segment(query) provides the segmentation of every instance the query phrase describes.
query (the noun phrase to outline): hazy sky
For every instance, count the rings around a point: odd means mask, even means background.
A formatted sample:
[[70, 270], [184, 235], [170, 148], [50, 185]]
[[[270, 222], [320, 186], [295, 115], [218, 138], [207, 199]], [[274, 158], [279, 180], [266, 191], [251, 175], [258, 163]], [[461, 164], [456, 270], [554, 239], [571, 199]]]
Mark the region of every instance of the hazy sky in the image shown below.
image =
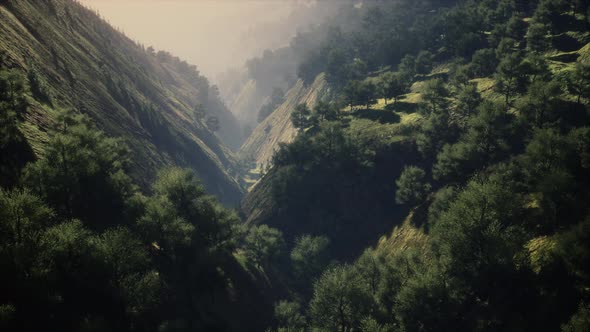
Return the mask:
[[238, 47], [245, 34], [251, 29], [266, 23], [279, 21], [287, 17], [291, 9], [290, 2], [283, 0], [80, 0], [87, 6], [97, 10], [113, 25], [121, 29], [130, 37], [143, 43], [146, 47], [152, 45], [159, 50], [166, 50], [198, 66], [203, 73], [212, 79], [220, 72], [231, 66], [237, 66], [253, 56], [254, 51], [269, 47], [261, 39], [259, 47], [251, 47], [245, 52], [243, 47]]

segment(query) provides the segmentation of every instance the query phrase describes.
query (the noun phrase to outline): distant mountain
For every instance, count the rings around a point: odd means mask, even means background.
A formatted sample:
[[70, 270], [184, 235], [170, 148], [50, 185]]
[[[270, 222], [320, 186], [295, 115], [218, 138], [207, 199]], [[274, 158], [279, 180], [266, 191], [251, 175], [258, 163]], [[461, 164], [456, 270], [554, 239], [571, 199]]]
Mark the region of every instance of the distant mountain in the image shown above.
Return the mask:
[[[40, 155], [48, 138], [47, 129], [53, 120], [54, 110], [72, 108], [90, 116], [98, 128], [112, 136], [123, 137], [132, 149], [133, 163], [132, 176], [143, 185], [149, 183], [158, 168], [168, 165], [190, 167], [196, 171], [209, 192], [217, 196], [227, 205], [236, 205], [243, 193], [237, 182], [226, 170], [237, 170], [235, 160], [228, 146], [239, 147], [241, 140], [239, 127], [234, 117], [225, 107], [218, 96], [218, 92], [196, 68], [167, 53], [146, 49], [109, 25], [95, 13], [75, 1], [63, 0], [41, 1], [3, 1], [0, 7], [0, 64], [4, 67], [15, 69], [40, 86], [43, 92], [32, 96], [22, 131], [35, 154]], [[218, 136], [211, 130], [218, 130]]]

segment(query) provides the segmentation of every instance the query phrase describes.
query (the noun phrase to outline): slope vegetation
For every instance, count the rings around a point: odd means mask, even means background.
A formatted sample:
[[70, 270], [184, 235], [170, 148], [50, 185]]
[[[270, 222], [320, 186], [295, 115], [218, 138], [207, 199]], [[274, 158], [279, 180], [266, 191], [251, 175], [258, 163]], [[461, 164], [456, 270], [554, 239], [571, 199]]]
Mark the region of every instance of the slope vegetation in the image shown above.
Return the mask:
[[285, 98], [285, 102], [281, 105], [269, 116], [255, 128], [253, 132], [240, 149], [240, 155], [244, 157], [253, 159], [258, 165], [262, 164], [267, 165], [271, 160], [273, 155], [278, 148], [280, 143], [289, 143], [293, 140], [297, 133], [291, 122], [291, 114], [297, 105], [305, 103], [310, 107], [314, 107], [317, 102], [321, 100], [329, 91], [324, 75], [319, 75], [309, 87], [304, 86], [303, 81], [299, 80], [288, 92]]
[[[133, 147], [133, 177], [144, 186], [152, 179], [157, 169], [167, 165], [179, 165], [189, 167], [196, 171], [210, 192], [218, 196], [227, 204], [236, 204], [242, 194], [236, 181], [224, 169], [234, 169], [235, 162], [229, 150], [205, 125], [207, 117], [217, 117], [222, 128], [229, 132], [239, 132], [232, 129], [236, 122], [197, 70], [167, 53], [147, 50], [114, 29], [93, 12], [71, 0], [55, 0], [33, 1], [25, 0], [5, 2], [0, 6], [0, 61], [6, 67], [16, 69], [29, 78], [29, 84], [35, 85], [37, 93], [33, 93], [22, 130], [28, 142], [38, 156], [43, 154], [44, 145], [48, 139], [47, 128], [53, 121], [54, 109], [73, 108], [91, 117], [97, 126], [109, 135], [125, 138], [128, 145]], [[199, 107], [205, 107], [206, 117], [198, 116], [195, 111]]]

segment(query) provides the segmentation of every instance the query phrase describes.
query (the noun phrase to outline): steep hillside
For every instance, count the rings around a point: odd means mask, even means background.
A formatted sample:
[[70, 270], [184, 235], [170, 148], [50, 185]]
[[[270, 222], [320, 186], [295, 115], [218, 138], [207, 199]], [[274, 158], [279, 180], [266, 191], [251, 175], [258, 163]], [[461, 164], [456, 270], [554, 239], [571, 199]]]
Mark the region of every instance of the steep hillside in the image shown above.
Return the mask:
[[319, 75], [309, 87], [304, 86], [303, 82], [299, 80], [294, 87], [289, 90], [285, 98], [285, 102], [281, 105], [269, 116], [255, 128], [253, 132], [240, 149], [240, 155], [245, 158], [251, 158], [255, 160], [257, 165], [268, 165], [272, 158], [280, 143], [288, 143], [292, 141], [297, 133], [291, 122], [291, 114], [297, 105], [304, 103], [310, 107], [314, 107], [318, 101], [322, 100], [329, 91], [324, 75]]
[[[406, 163], [417, 163], [419, 158], [414, 139], [423, 119], [419, 114], [400, 111], [378, 110], [383, 104], [374, 104], [371, 110], [358, 109], [353, 112], [347, 110], [342, 112], [340, 124], [325, 124], [307, 131], [313, 137], [309, 140], [303, 135], [297, 135], [293, 129], [294, 141], [288, 146], [278, 152], [278, 165], [274, 164], [272, 169], [259, 180], [246, 195], [241, 205], [241, 210], [245, 222], [250, 225], [267, 224], [283, 231], [287, 239], [292, 240], [304, 234], [324, 235], [330, 238], [332, 258], [348, 260], [356, 257], [368, 246], [376, 245], [381, 236], [387, 233], [405, 217], [409, 210], [391, 203], [395, 192], [394, 179]], [[406, 100], [420, 94], [416, 92], [406, 96]], [[407, 100], [403, 105], [416, 105]]]
[[259, 95], [256, 82], [255, 80], [249, 79], [239, 90], [239, 92], [235, 98], [231, 99], [230, 108], [236, 117], [240, 122], [250, 126], [256, 123], [257, 112], [264, 102], [264, 98]]
[[[238, 183], [224, 170], [234, 168], [235, 162], [230, 151], [204, 124], [211, 117], [218, 117], [221, 128], [228, 132], [238, 132], [235, 120], [210, 89], [208, 82], [195, 68], [164, 52], [156, 53], [145, 49], [111, 27], [94, 13], [74, 1], [66, 0], [46, 0], [40, 1], [24, 0], [3, 2], [0, 6], [0, 60], [4, 66], [22, 72], [36, 88], [26, 115], [22, 130], [27, 140], [37, 155], [42, 155], [45, 143], [48, 139], [47, 128], [53, 121], [54, 109], [73, 108], [90, 116], [97, 126], [111, 136], [123, 137], [132, 149], [133, 159], [132, 176], [143, 185], [149, 183], [158, 168], [168, 165], [178, 165], [192, 168], [197, 172], [210, 193], [217, 195], [225, 203], [235, 205], [242, 195]], [[196, 113], [200, 106], [202, 115]]]
[[[299, 108], [293, 121], [301, 130], [287, 143], [275, 151], [271, 166], [243, 200], [241, 212], [253, 231], [282, 235], [291, 248], [290, 267], [274, 278], [290, 284], [294, 294], [276, 307], [277, 330], [306, 327], [322, 330], [397, 331], [587, 331], [590, 327], [588, 263], [590, 224], [587, 206], [590, 135], [588, 39], [590, 27], [587, 2], [546, 0], [534, 1], [402, 1], [396, 2], [364, 2], [350, 24], [350, 31], [335, 29], [326, 39], [321, 50], [313, 53], [299, 68], [299, 78], [307, 82], [323, 71], [329, 86], [334, 89], [332, 104], [322, 105], [311, 112]], [[288, 308], [308, 320], [281, 320]]]

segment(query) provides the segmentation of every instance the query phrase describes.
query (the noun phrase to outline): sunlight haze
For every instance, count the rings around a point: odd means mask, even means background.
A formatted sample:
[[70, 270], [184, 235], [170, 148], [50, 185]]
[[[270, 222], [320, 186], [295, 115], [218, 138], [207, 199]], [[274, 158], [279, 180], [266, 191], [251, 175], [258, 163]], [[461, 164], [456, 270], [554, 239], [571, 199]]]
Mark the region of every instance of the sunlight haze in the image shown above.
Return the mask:
[[[257, 44], [244, 45], [242, 40], [248, 37], [248, 32], [262, 25], [277, 22], [289, 15], [292, 7], [292, 1], [232, 0], [197, 0], [191, 1], [167, 0], [80, 0], [83, 4], [98, 11], [107, 21], [147, 47], [152, 46], [158, 50], [166, 50], [196, 65], [207, 76], [212, 79], [221, 72], [230, 67], [240, 65], [247, 59], [260, 54], [264, 48], [276, 46], [270, 45], [268, 40], [264, 40]], [[288, 44], [287, 38], [283, 44]]]

